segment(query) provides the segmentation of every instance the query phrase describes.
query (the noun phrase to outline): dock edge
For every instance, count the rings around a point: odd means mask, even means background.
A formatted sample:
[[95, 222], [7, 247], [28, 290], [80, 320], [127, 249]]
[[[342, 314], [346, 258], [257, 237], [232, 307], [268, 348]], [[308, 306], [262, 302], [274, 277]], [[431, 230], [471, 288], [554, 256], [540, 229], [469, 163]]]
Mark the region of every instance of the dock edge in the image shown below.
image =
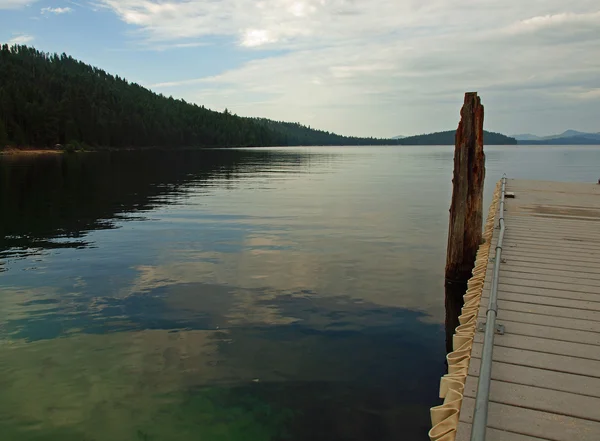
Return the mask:
[[459, 317], [459, 325], [456, 329], [453, 338], [453, 351], [447, 355], [448, 373], [441, 378], [439, 396], [444, 399], [444, 404], [430, 408], [432, 427], [428, 435], [431, 441], [454, 441], [456, 437], [460, 410], [463, 398], [463, 394], [471, 357], [471, 351], [475, 334], [478, 313], [490, 256], [491, 245], [501, 194], [501, 180], [497, 184], [489, 210], [483, 233], [483, 242], [478, 249], [472, 276], [468, 281], [467, 290], [464, 296], [464, 304]]

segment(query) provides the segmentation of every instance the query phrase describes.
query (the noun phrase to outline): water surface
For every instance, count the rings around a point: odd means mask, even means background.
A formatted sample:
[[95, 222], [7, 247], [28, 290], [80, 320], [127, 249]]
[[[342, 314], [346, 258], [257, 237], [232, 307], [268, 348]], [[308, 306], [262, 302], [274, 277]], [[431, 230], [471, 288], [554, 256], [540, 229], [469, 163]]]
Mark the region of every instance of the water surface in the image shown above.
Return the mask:
[[[14, 441], [245, 440], [426, 440], [430, 406], [437, 403], [438, 378], [444, 373], [443, 280], [453, 149], [449, 147], [318, 147], [214, 151], [97, 153], [32, 157], [0, 157], [0, 431], [3, 439]], [[504, 172], [518, 178], [597, 182], [600, 157], [599, 147], [502, 147], [487, 147], [486, 208], [494, 185]]]

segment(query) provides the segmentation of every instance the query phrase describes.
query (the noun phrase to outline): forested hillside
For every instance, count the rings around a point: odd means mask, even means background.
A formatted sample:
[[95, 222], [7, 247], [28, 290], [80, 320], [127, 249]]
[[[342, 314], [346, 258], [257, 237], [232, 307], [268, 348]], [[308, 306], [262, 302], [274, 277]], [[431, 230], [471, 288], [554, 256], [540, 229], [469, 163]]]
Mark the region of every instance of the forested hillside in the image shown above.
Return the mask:
[[25, 46], [14, 46], [10, 48], [4, 45], [0, 53], [0, 139], [10, 144], [30, 146], [50, 146], [75, 142], [81, 142], [93, 146], [119, 147], [172, 146], [200, 145], [204, 146], [253, 145], [275, 145], [283, 141], [278, 135], [246, 119], [228, 114], [214, 112], [199, 106], [155, 94], [140, 86], [109, 74], [102, 70], [77, 61], [66, 55], [46, 54]]
[[[141, 86], [76, 60], [69, 56], [44, 53], [30, 47], [3, 45], [0, 49], [0, 149], [7, 145], [44, 148], [59, 145], [85, 145], [93, 148], [178, 147], [286, 146], [315, 145], [454, 145], [454, 131], [442, 132], [399, 139], [386, 139], [347, 137], [293, 123], [274, 121], [262, 118], [251, 118], [236, 116], [227, 111], [217, 112], [195, 104], [157, 94]], [[515, 144], [517, 140], [498, 134], [485, 132], [485, 144]]]
[[388, 143], [390, 141], [344, 137], [307, 128], [297, 124], [282, 123], [236, 116], [228, 112], [215, 112], [198, 105], [156, 94], [141, 86], [78, 61], [67, 55], [47, 54], [26, 46], [4, 46], [0, 49], [0, 146], [9, 145], [40, 147], [83, 143], [92, 147], [165, 147], [198, 146], [203, 147], [344, 144]]
[[307, 127], [299, 123], [294, 123], [279, 121], [275, 121], [262, 118], [253, 118], [253, 120], [277, 134], [284, 137], [289, 142], [285, 145], [382, 145], [395, 145], [399, 143], [394, 139], [362, 138], [343, 136], [333, 133]]
[[[403, 138], [398, 140], [398, 143], [402, 145], [455, 145], [455, 138], [456, 130], [452, 131], [446, 131], [408, 137]], [[497, 133], [484, 131], [484, 145], [517, 145], [517, 140], [513, 138]]]

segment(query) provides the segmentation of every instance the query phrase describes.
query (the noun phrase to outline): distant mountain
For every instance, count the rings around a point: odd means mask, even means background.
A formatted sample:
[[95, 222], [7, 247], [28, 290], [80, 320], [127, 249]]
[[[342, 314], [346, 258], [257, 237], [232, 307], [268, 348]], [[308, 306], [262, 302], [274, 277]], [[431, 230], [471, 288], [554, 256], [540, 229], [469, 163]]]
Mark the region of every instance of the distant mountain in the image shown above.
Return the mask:
[[514, 135], [519, 144], [533, 144], [538, 145], [542, 144], [551, 145], [567, 145], [571, 144], [576, 145], [591, 145], [600, 144], [600, 133], [594, 133], [582, 132], [574, 130], [567, 130], [561, 134], [546, 136], [538, 136], [530, 134], [526, 134]]
[[574, 130], [569, 129], [559, 135], [555, 135], [544, 138], [550, 139], [553, 138], [563, 138], [577, 136], [582, 136], [586, 137], [586, 135], [596, 135], [598, 134], [582, 132]]
[[406, 138], [406, 136], [400, 135], [390, 138], [393, 139], [401, 139]]
[[543, 138], [541, 137], [536, 135], [530, 134], [517, 134], [511, 136], [519, 141], [523, 141], [540, 140]]
[[[421, 135], [407, 137], [397, 140], [398, 144], [403, 145], [455, 145], [455, 138], [456, 130], [451, 131], [447, 131]], [[487, 145], [513, 145], [517, 144], [517, 139], [497, 133], [484, 131], [484, 143]]]

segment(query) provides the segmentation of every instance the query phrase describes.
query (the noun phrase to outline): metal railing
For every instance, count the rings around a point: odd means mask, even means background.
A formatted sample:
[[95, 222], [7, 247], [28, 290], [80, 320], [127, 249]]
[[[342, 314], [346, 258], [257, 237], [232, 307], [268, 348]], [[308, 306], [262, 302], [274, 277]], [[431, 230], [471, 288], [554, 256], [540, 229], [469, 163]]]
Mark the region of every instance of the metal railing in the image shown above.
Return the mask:
[[504, 217], [504, 207], [506, 183], [506, 176], [504, 175], [502, 179], [501, 195], [499, 213], [499, 222], [500, 232], [496, 248], [494, 264], [494, 268], [488, 308], [486, 315], [485, 331], [477, 393], [474, 412], [471, 436], [471, 441], [484, 441], [486, 436], [486, 431], [488, 416], [488, 408], [491, 378], [492, 359], [494, 340], [496, 329], [498, 281], [503, 241], [505, 232]]

